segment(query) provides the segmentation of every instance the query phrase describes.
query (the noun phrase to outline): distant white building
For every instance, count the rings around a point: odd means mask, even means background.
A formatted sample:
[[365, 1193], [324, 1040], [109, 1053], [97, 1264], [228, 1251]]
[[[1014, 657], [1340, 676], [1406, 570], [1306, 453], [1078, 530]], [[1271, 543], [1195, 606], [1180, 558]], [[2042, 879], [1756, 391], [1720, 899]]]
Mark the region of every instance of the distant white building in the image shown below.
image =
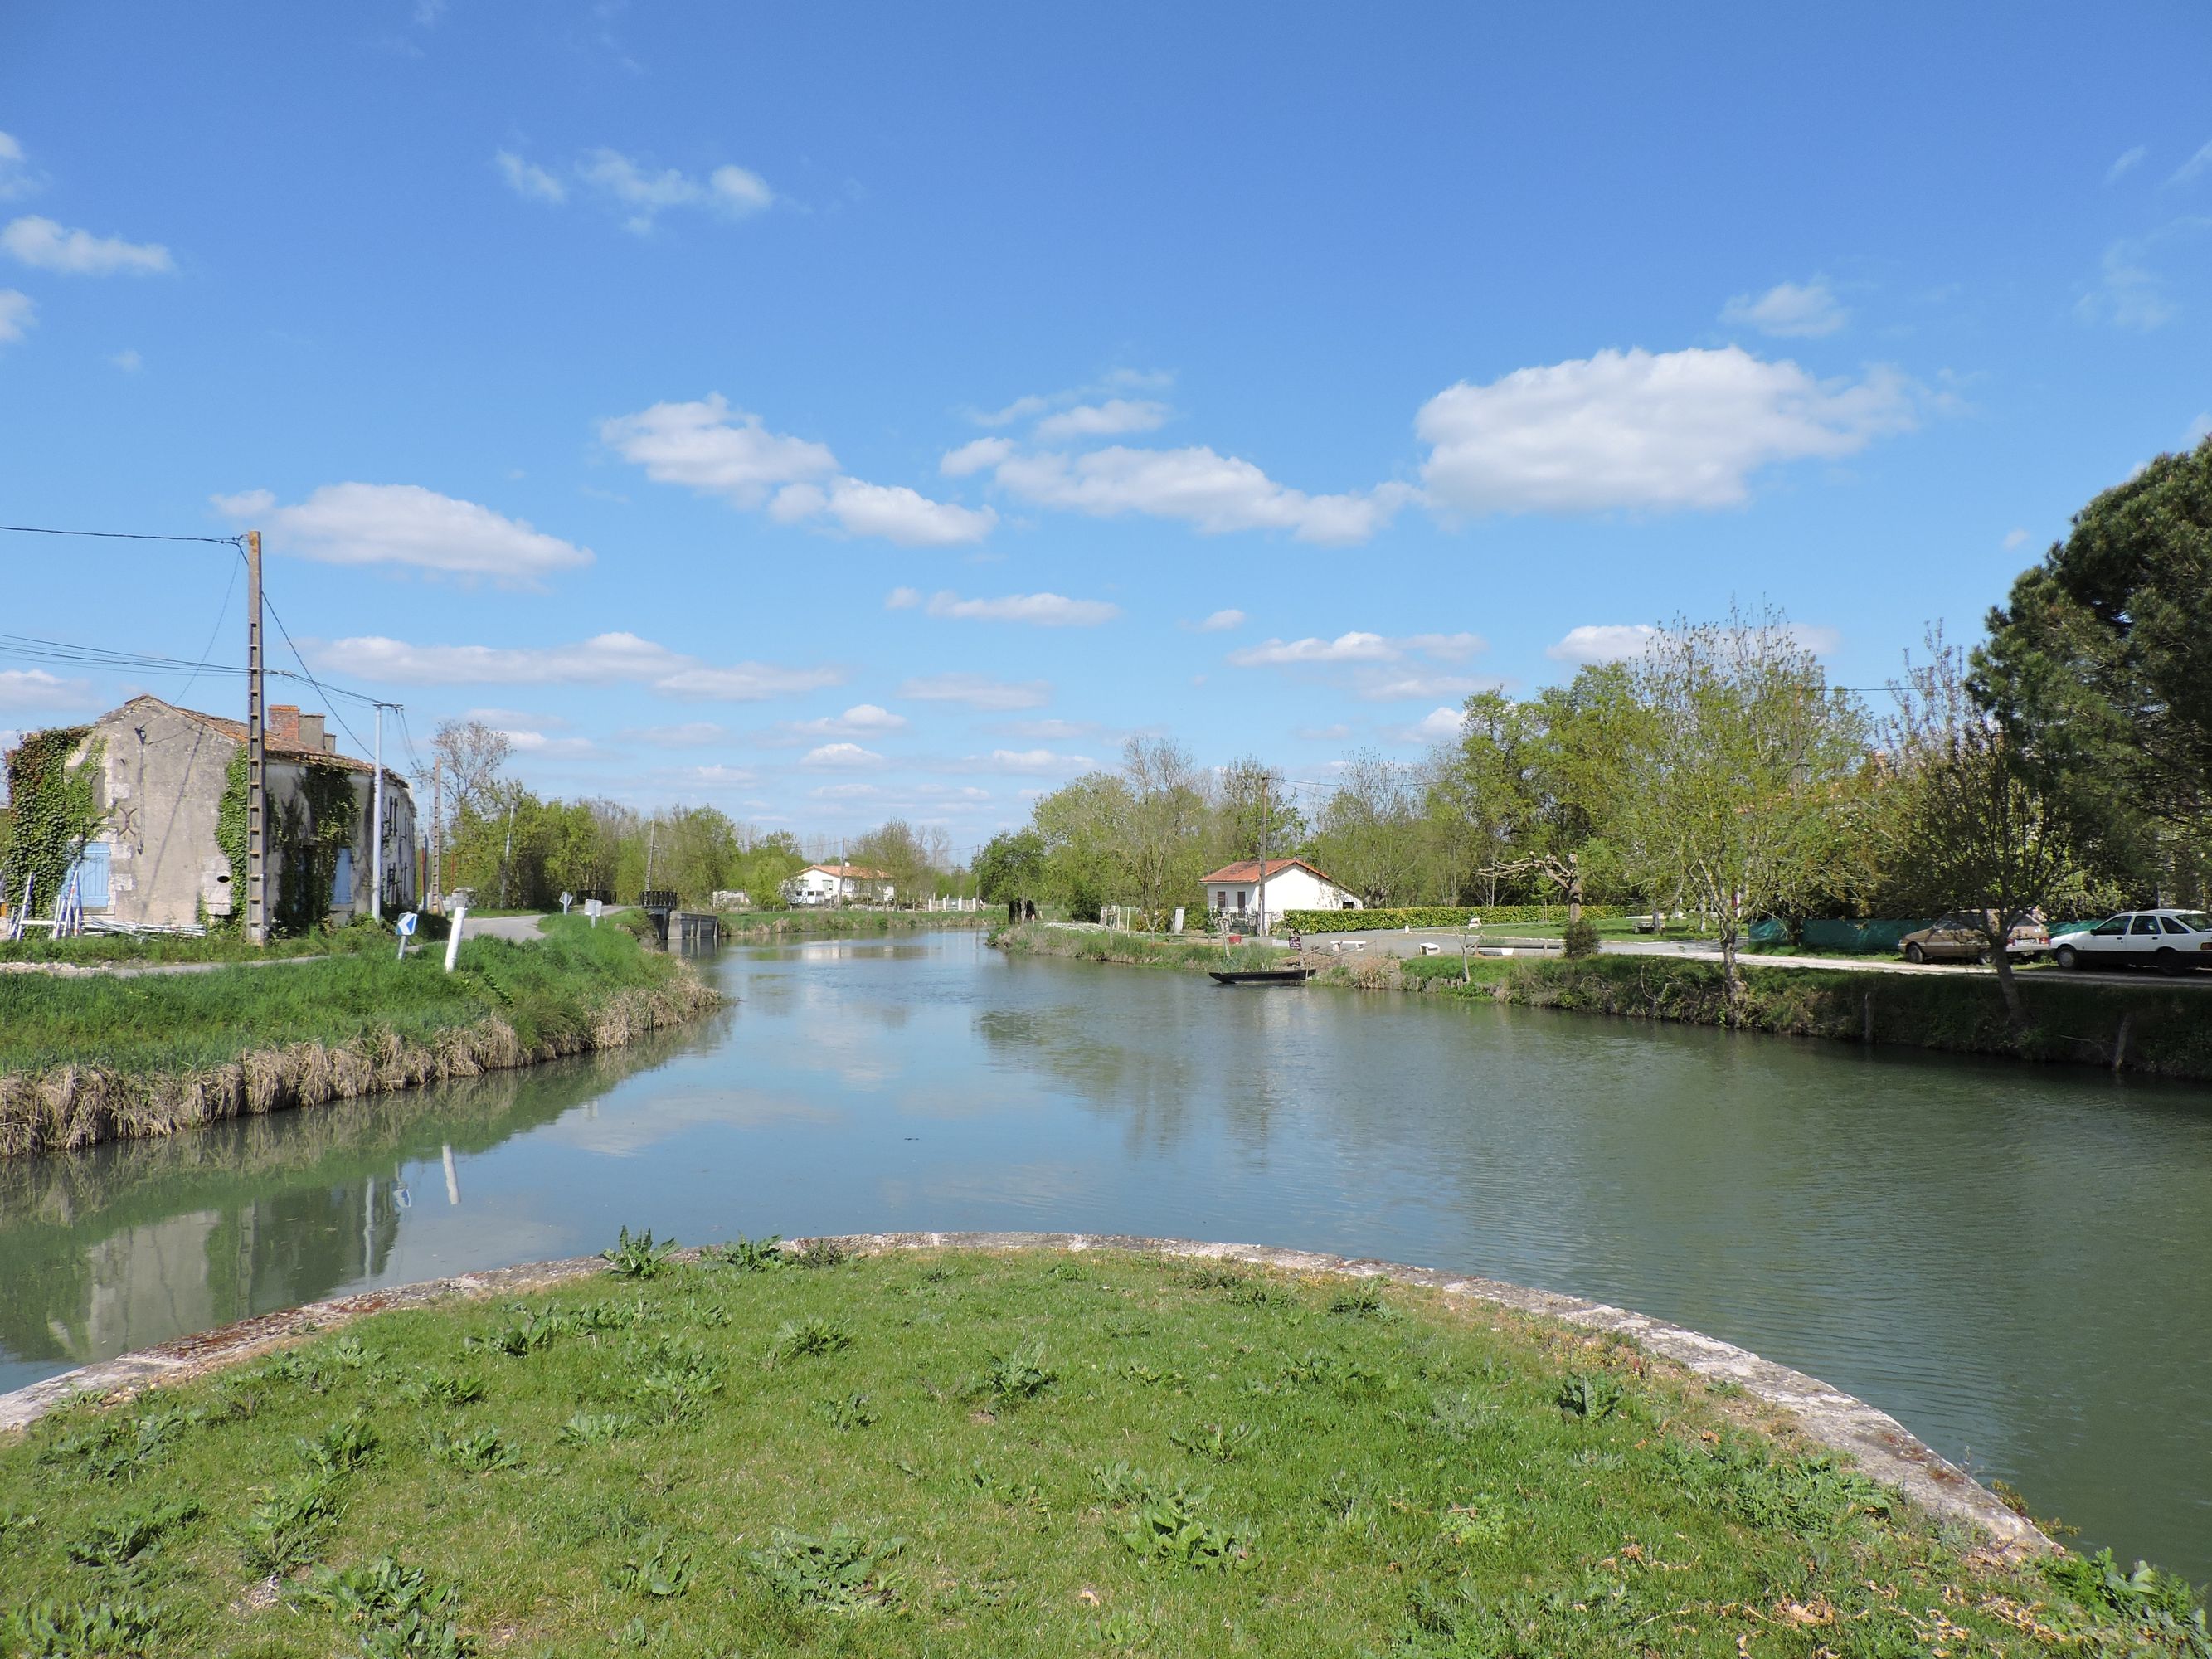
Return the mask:
[[1232, 923], [1249, 915], [1255, 920], [1262, 891], [1271, 927], [1285, 911], [1297, 909], [1357, 909], [1364, 908], [1361, 900], [1336, 884], [1326, 873], [1300, 858], [1268, 859], [1263, 878], [1258, 860], [1245, 860], [1218, 869], [1202, 878], [1210, 912]]
[[800, 906], [817, 906], [840, 902], [879, 904], [890, 902], [895, 891], [887, 872], [848, 864], [829, 866], [808, 865], [784, 884], [791, 903]]

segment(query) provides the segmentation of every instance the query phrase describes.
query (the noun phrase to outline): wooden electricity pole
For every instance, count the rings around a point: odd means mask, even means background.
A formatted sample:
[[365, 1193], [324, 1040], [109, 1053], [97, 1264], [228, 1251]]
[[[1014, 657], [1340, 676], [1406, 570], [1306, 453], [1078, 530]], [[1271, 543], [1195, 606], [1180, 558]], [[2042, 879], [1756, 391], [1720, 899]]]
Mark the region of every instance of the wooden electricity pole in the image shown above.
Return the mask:
[[263, 647], [260, 532], [246, 532], [248, 652], [247, 771], [246, 935], [253, 945], [266, 944], [269, 934]]
[[433, 795], [433, 811], [430, 842], [431, 885], [434, 908], [441, 915], [446, 909], [442, 877], [442, 754], [434, 758]]

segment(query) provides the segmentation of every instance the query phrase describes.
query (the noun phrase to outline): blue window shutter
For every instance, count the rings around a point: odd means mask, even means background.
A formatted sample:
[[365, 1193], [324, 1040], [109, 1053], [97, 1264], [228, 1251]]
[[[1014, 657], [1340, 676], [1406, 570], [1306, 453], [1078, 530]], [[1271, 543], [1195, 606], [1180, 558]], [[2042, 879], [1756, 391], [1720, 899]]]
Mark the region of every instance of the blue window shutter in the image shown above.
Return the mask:
[[351, 848], [343, 848], [338, 850], [331, 898], [331, 908], [349, 908], [353, 902], [353, 856]]
[[93, 842], [86, 844], [71, 872], [77, 878], [80, 905], [88, 909], [107, 908], [111, 903], [110, 877], [112, 848], [105, 842]]

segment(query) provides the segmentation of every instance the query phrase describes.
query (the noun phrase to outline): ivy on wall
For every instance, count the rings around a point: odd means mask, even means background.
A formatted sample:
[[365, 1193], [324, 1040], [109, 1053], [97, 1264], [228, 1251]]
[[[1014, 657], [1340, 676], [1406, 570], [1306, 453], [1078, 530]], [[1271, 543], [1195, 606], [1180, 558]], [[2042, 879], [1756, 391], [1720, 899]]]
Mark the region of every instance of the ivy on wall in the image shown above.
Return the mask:
[[28, 734], [6, 757], [10, 802], [9, 832], [0, 853], [0, 885], [9, 903], [20, 902], [26, 877], [33, 881], [33, 912], [49, 910], [70, 868], [103, 821], [94, 786], [105, 744], [97, 739], [88, 744], [79, 763], [70, 765], [70, 755], [91, 735], [90, 726], [53, 728]]
[[[331, 908], [331, 890], [341, 851], [353, 845], [359, 823], [359, 804], [351, 772], [325, 762], [305, 762], [297, 793], [277, 807], [275, 842], [281, 851], [283, 878], [271, 916], [277, 931], [300, 933], [320, 926]], [[245, 890], [242, 863], [233, 867], [241, 909]]]
[[243, 930], [247, 903], [249, 769], [247, 747], [243, 742], [235, 747], [225, 769], [223, 789], [218, 802], [215, 836], [217, 848], [229, 866], [232, 908], [228, 916], [205, 918], [210, 924], [233, 930]]

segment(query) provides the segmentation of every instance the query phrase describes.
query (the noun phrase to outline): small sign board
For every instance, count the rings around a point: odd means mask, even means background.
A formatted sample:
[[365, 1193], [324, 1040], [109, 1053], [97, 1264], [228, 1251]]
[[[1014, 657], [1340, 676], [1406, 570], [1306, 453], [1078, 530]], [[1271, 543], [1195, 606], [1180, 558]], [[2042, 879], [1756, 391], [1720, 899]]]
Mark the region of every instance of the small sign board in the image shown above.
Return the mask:
[[560, 896], [560, 903], [563, 915], [569, 915], [574, 896], [569, 891], [564, 890]]
[[604, 912], [603, 900], [594, 897], [586, 899], [586, 914], [594, 926]]
[[395, 929], [398, 938], [396, 959], [404, 960], [409, 939], [416, 931], [418, 921], [418, 913], [410, 910], [401, 915], [395, 921]]

